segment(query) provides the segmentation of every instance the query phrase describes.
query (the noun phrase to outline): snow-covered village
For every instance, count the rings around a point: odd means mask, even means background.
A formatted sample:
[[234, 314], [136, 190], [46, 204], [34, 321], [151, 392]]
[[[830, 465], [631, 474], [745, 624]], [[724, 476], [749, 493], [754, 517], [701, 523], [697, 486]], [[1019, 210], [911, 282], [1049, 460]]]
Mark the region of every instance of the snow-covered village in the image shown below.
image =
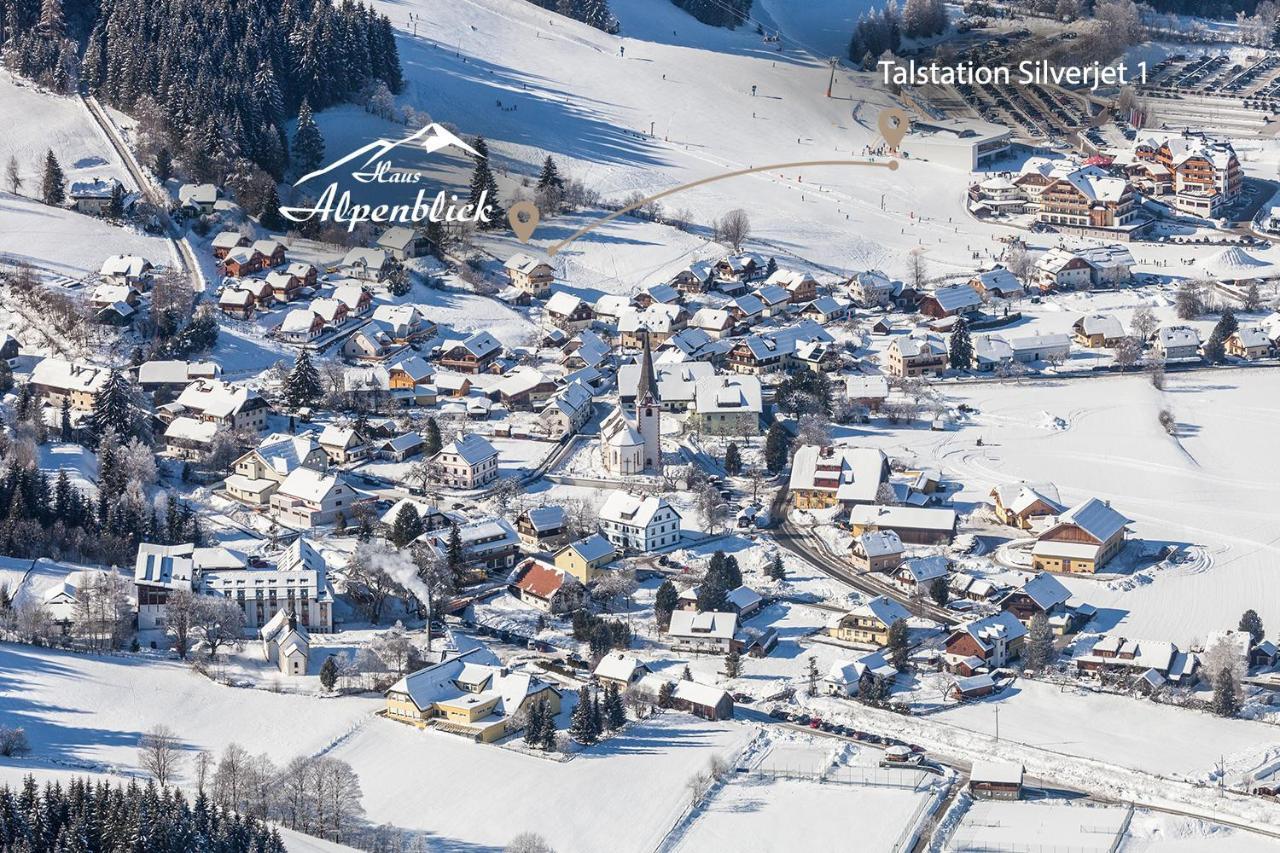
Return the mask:
[[1272, 0], [184, 0], [0, 0], [0, 851], [681, 853], [733, 850], [1188, 852], [1280, 851], [1280, 422], [1280, 5]]

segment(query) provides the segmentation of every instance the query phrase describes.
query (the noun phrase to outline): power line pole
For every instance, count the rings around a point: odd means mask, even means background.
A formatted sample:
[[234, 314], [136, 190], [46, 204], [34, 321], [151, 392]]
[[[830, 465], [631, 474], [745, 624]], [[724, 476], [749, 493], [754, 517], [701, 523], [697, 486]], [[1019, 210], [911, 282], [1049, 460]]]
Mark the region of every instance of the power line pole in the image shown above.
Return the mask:
[[830, 74], [829, 81], [826, 93], [826, 98], [831, 98], [833, 92], [834, 78], [837, 66], [839, 61], [838, 57], [830, 57], [828, 61], [830, 66]]

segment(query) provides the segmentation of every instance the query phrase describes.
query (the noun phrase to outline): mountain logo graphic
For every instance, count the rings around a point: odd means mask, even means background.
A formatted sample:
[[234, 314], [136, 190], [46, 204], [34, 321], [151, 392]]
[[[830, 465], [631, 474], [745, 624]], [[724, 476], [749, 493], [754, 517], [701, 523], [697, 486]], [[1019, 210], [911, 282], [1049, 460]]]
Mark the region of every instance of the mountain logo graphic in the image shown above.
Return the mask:
[[420, 148], [429, 154], [448, 148], [458, 148], [475, 157], [481, 156], [477, 151], [454, 134], [437, 123], [431, 123], [409, 136], [397, 141], [393, 141], [381, 138], [365, 145], [329, 165], [301, 176], [295, 183], [295, 187], [355, 161], [361, 161], [353, 169], [352, 175], [368, 174], [384, 157], [397, 148], [408, 146]]

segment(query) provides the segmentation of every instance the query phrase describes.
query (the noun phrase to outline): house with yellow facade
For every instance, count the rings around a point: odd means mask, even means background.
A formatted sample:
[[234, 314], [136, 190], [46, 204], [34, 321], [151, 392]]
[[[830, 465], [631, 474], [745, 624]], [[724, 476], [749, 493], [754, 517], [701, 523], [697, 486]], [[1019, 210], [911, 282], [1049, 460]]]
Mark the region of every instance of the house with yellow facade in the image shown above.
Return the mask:
[[870, 448], [805, 445], [796, 449], [793, 459], [789, 485], [796, 507], [803, 509], [826, 509], [840, 504], [846, 506], [875, 503], [881, 484], [888, 482], [890, 469], [886, 455], [880, 449]]
[[554, 564], [556, 568], [574, 577], [583, 584], [588, 584], [610, 563], [616, 558], [616, 549], [603, 535], [595, 534], [562, 547], [554, 556]]
[[406, 675], [386, 691], [385, 717], [422, 728], [429, 727], [484, 743], [491, 743], [516, 730], [523, 712], [538, 702], [545, 702], [552, 714], [559, 714], [562, 698], [555, 687], [530, 673], [513, 671], [502, 665], [488, 648], [477, 647]]
[[827, 634], [833, 638], [848, 643], [881, 647], [887, 646], [889, 641], [889, 629], [896, 621], [909, 619], [910, 614], [901, 604], [884, 596], [877, 596], [854, 609], [838, 617], [827, 625]]
[[1028, 530], [1039, 520], [1060, 514], [1065, 508], [1060, 502], [1056, 486], [1049, 483], [1036, 483], [1017, 482], [997, 485], [990, 493], [994, 514], [1002, 524]]
[[1057, 517], [1056, 522], [1041, 534], [1032, 548], [1033, 567], [1035, 571], [1075, 573], [1095, 573], [1124, 548], [1128, 519], [1105, 502], [1096, 498], [1091, 498]]

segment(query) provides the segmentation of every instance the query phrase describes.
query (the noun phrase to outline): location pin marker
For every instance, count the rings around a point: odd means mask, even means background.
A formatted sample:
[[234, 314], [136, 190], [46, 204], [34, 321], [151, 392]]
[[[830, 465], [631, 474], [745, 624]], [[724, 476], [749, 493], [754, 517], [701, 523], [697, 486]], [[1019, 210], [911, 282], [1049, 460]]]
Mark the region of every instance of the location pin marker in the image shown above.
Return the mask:
[[522, 243], [528, 243], [540, 221], [540, 214], [535, 204], [529, 201], [521, 201], [511, 206], [508, 212], [508, 219], [512, 229]]
[[886, 108], [879, 113], [878, 120], [878, 126], [882, 136], [891, 147], [896, 149], [909, 130], [909, 118], [906, 112], [897, 108]]

